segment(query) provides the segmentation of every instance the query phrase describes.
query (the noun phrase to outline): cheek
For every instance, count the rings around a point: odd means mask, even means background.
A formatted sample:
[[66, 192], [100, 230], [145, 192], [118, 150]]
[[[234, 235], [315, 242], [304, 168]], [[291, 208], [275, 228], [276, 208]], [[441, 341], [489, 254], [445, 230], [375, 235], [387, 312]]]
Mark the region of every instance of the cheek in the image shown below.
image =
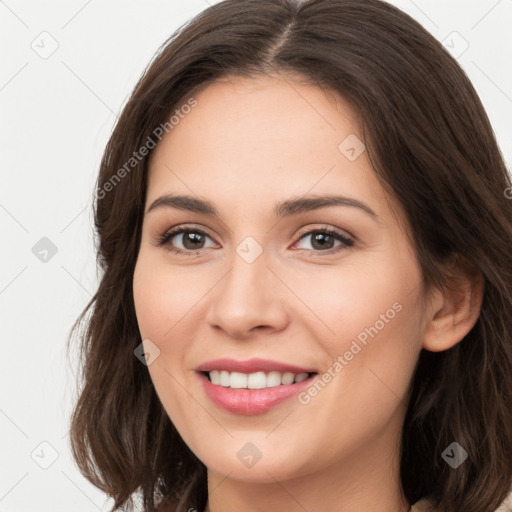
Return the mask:
[[[387, 422], [401, 404], [405, 404], [407, 391], [421, 345], [421, 300], [420, 277], [412, 267], [394, 267], [377, 265], [365, 272], [356, 272], [355, 268], [332, 274], [331, 279], [315, 280], [315, 284], [324, 284], [315, 294], [310, 291], [305, 301], [321, 318], [321, 322], [313, 316], [311, 322], [304, 320], [303, 326], [309, 327], [319, 347], [329, 356], [323, 369], [325, 385], [312, 386], [301, 398], [309, 417], [314, 418], [322, 434], [337, 455], [349, 445], [339, 439], [351, 440], [369, 438]], [[350, 411], [351, 422], [347, 422], [346, 411]]]
[[142, 252], [135, 267], [133, 282], [133, 294], [138, 325], [142, 340], [150, 340], [158, 349], [158, 355], [148, 367], [148, 370], [156, 391], [165, 409], [179, 430], [186, 428], [182, 423], [187, 416], [186, 406], [190, 398], [184, 389], [183, 359], [188, 345], [186, 328], [193, 316], [193, 305], [201, 296], [190, 291], [187, 295], [188, 288], [184, 288], [179, 276], [167, 266], [158, 265]]
[[413, 265], [405, 265], [390, 258], [384, 261], [375, 261], [370, 265], [349, 265], [341, 267], [327, 267], [311, 268], [301, 274], [290, 269], [282, 280], [293, 284], [293, 292], [300, 301], [293, 301], [298, 304], [294, 320], [315, 331], [315, 336], [327, 341], [330, 354], [339, 353], [346, 343], [359, 336], [362, 341], [370, 336], [366, 330], [384, 332], [403, 324], [417, 325], [417, 315], [419, 307], [418, 297], [420, 276]]
[[374, 410], [376, 424], [385, 418], [396, 405], [396, 396], [405, 396], [421, 346], [421, 330], [422, 326], [421, 275], [413, 259], [401, 259], [394, 257], [375, 259], [372, 265], [339, 268], [327, 273], [325, 267], [309, 280], [296, 279], [298, 286], [294, 290], [309, 308], [303, 318], [298, 320], [325, 355], [325, 367], [328, 391], [322, 391], [323, 398], [315, 402], [315, 414], [322, 416], [321, 403], [343, 404], [348, 409], [358, 408], [362, 418], [370, 410]]
[[133, 286], [134, 301], [139, 329], [143, 338], [149, 338], [162, 342], [166, 339], [175, 338], [175, 332], [180, 326], [182, 319], [190, 323], [190, 316], [194, 317], [194, 307], [205, 293], [198, 284], [199, 280], [191, 279], [190, 272], [186, 275], [181, 275], [184, 271], [157, 263], [141, 254], [134, 271]]
[[197, 328], [204, 317], [204, 311], [201, 306], [210, 285], [204, 284], [192, 267], [177, 268], [154, 260], [146, 253], [142, 252], [138, 260], [134, 271], [133, 286], [134, 301], [139, 330], [143, 340], [150, 340], [158, 349], [158, 356], [148, 368], [157, 393], [169, 414], [182, 416], [182, 405], [189, 403], [190, 397], [183, 387], [183, 383], [188, 377], [190, 348]]

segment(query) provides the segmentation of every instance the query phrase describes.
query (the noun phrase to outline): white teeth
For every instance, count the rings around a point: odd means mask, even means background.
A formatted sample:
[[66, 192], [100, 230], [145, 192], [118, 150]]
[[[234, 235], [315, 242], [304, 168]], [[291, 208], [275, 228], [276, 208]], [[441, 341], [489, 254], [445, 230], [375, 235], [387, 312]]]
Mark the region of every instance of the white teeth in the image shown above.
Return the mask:
[[247, 387], [250, 389], [261, 389], [267, 387], [267, 380], [266, 376], [264, 372], [256, 372], [258, 373], [253, 373], [249, 374], [247, 381]]
[[294, 380], [295, 376], [293, 373], [287, 372], [283, 374], [281, 378], [281, 384], [286, 385], [292, 384]]
[[230, 387], [233, 388], [247, 388], [248, 375], [243, 373], [237, 372], [231, 372], [230, 377]]
[[281, 373], [276, 371], [272, 371], [267, 374], [267, 387], [273, 387], [281, 385]]
[[209, 372], [210, 379], [213, 384], [236, 389], [262, 389], [268, 387], [275, 387], [281, 385], [288, 385], [301, 382], [308, 378], [308, 373], [302, 373], [296, 374], [289, 372], [284, 373], [273, 371], [266, 373], [262, 371], [249, 374], [238, 372], [233, 372], [213, 370]]
[[220, 380], [219, 384], [223, 386], [228, 387], [230, 386], [230, 373], [227, 371], [220, 371]]

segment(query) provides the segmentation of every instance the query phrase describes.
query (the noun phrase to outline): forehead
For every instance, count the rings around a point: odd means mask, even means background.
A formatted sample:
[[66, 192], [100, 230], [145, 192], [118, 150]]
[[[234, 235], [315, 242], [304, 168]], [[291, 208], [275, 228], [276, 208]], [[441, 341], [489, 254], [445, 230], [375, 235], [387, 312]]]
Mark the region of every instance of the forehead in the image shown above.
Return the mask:
[[[255, 78], [228, 77], [197, 90], [191, 95], [197, 103], [182, 116], [154, 150], [149, 168], [148, 203], [162, 193], [170, 192], [191, 194], [213, 198], [215, 202], [238, 201], [237, 207], [243, 208], [245, 202], [254, 209], [254, 205], [268, 198], [274, 203], [288, 197], [308, 194], [341, 193], [375, 204], [386, 200], [385, 195], [368, 162], [362, 141], [356, 115], [347, 102], [331, 91], [288, 76], [263, 76]], [[354, 151], [347, 153], [352, 148], [360, 154], [354, 159]]]
[[[320, 146], [319, 141], [326, 142], [321, 149], [325, 151], [330, 142], [335, 144], [342, 133], [359, 133], [360, 129], [357, 123], [355, 113], [347, 102], [332, 90], [308, 83], [302, 78], [286, 75], [261, 75], [254, 78], [240, 77], [225, 77], [214, 83], [201, 88], [193, 94], [198, 104], [190, 116], [199, 136], [216, 130], [219, 142], [230, 142], [234, 146], [244, 142], [249, 143], [257, 141], [268, 142], [276, 140], [290, 143], [294, 137], [298, 142], [291, 147], [299, 150], [303, 136], [309, 141], [308, 148]], [[230, 141], [222, 141], [222, 135], [230, 135]]]
[[254, 78], [238, 77], [225, 77], [214, 83], [202, 87], [189, 96], [183, 98], [180, 104], [184, 104], [193, 97], [197, 105], [179, 118], [169, 132], [154, 152], [160, 155], [165, 148], [178, 152], [184, 143], [189, 147], [200, 147], [201, 151], [188, 156], [200, 157], [206, 154], [211, 157], [216, 153], [224, 152], [230, 147], [232, 151], [225, 156], [254, 157], [258, 152], [264, 159], [271, 152], [277, 152], [274, 161], [301, 155], [305, 151], [310, 152], [314, 151], [337, 155], [339, 142], [349, 134], [359, 134], [356, 117], [349, 104], [332, 91], [307, 83], [302, 79], [286, 75], [274, 76], [261, 75]]

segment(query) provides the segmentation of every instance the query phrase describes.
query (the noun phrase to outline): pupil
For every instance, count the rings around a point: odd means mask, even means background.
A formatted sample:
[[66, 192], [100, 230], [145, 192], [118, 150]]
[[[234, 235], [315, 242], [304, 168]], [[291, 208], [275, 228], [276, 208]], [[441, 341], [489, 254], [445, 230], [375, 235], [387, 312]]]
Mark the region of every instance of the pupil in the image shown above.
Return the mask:
[[320, 242], [319, 246], [321, 249], [325, 249], [328, 244], [330, 249], [332, 244], [329, 244], [328, 241], [332, 242], [333, 238], [332, 236], [322, 233], [318, 233], [314, 235], [313, 240], [313, 246], [320, 241], [322, 241], [326, 242], [326, 238], [328, 243], [321, 243]]
[[[197, 244], [195, 247], [193, 244], [195, 242], [200, 242], [201, 236], [200, 234], [195, 233], [187, 232], [185, 237], [184, 235], [184, 246], [190, 249], [197, 249]], [[191, 242], [193, 247], [187, 247], [187, 242]]]

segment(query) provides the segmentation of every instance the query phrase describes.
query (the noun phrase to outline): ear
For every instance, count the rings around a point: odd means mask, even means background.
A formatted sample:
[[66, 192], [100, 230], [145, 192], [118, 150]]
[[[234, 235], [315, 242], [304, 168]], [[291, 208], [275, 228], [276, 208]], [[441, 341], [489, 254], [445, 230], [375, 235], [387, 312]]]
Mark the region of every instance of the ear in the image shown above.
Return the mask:
[[435, 288], [431, 293], [428, 302], [426, 324], [423, 339], [423, 348], [433, 352], [443, 351], [452, 347], [462, 340], [475, 324], [479, 316], [483, 299], [484, 281], [482, 274], [462, 256], [456, 254], [451, 260], [451, 264], [447, 266], [446, 284], [443, 289]]

